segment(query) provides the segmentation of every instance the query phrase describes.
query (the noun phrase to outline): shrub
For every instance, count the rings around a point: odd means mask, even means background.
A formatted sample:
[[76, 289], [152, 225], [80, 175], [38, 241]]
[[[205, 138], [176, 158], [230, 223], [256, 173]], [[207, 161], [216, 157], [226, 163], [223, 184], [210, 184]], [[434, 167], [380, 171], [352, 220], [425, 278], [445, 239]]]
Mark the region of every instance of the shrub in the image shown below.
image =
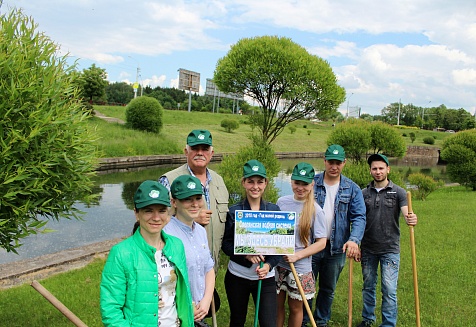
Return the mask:
[[144, 96], [140, 96], [130, 101], [126, 108], [126, 120], [127, 126], [133, 129], [137, 130], [146, 131], [158, 134], [162, 128], [163, 122], [162, 123], [163, 108], [157, 99], [150, 97]]
[[291, 134], [294, 134], [295, 133], [297, 128], [294, 126], [292, 125], [287, 128], [289, 129]]
[[409, 135], [412, 143], [416, 140], [416, 136], [414, 132], [410, 132]]
[[468, 187], [471, 187], [473, 191], [476, 191], [476, 130], [460, 131], [445, 139], [441, 153], [441, 158], [447, 161], [447, 172], [453, 181], [457, 182]]
[[237, 121], [233, 119], [223, 119], [221, 122], [220, 126], [225, 129], [228, 133], [231, 133], [233, 129], [234, 130], [238, 129], [239, 125], [238, 121]]
[[306, 129], [307, 127], [307, 125], [303, 125], [303, 128]]
[[429, 194], [437, 189], [441, 186], [443, 182], [437, 182], [432, 178], [421, 173], [409, 174], [408, 179], [409, 183], [415, 187], [416, 187], [416, 191], [414, 193], [415, 199], [425, 200]]
[[435, 139], [433, 137], [429, 136], [425, 137], [424, 136], [423, 141], [424, 143], [429, 145], [433, 145], [435, 143]]
[[278, 198], [278, 190], [274, 185], [273, 178], [280, 172], [280, 164], [275, 155], [274, 151], [271, 146], [257, 135], [250, 135], [252, 146], [246, 145], [242, 146], [234, 155], [225, 155], [219, 167], [219, 173], [223, 178], [228, 190], [230, 194], [230, 204], [237, 202], [244, 198], [245, 194], [244, 190], [241, 184], [243, 169], [244, 164], [249, 160], [254, 159], [258, 160], [263, 163], [267, 171], [268, 181], [268, 185], [264, 194], [263, 197], [267, 200], [275, 203]]
[[311, 131], [309, 129], [307, 132], [308, 137], [310, 134], [311, 136]]
[[7, 14], [1, 14], [0, 21], [0, 139], [2, 153], [0, 160], [0, 248], [14, 252], [21, 244], [21, 239], [41, 231], [48, 219], [57, 220], [61, 218], [79, 218], [81, 212], [74, 206], [80, 201], [91, 205], [96, 197], [90, 193], [94, 185], [92, 179], [98, 155], [96, 151], [96, 136], [88, 127], [87, 121], [90, 117], [80, 99], [77, 76], [74, 72], [76, 67], [69, 67], [66, 56], [58, 58], [57, 47], [44, 33], [35, 32], [36, 26], [32, 19], [24, 15], [19, 11], [14, 10]]

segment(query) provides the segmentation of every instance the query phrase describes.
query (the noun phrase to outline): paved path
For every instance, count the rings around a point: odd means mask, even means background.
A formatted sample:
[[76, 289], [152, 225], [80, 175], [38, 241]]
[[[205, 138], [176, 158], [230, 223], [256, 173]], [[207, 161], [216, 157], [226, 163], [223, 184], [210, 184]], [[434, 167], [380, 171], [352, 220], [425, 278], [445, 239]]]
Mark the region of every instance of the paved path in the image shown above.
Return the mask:
[[95, 117], [97, 117], [109, 122], [121, 124], [125, 124], [126, 123], [122, 120], [118, 118], [109, 117], [95, 110], [94, 111]]
[[29, 282], [35, 279], [42, 279], [51, 275], [73, 269], [82, 268], [96, 258], [105, 258], [112, 246], [123, 239], [119, 238], [117, 239], [96, 243], [51, 254], [47, 254], [42, 256], [10, 263], [0, 264], [0, 289], [14, 286]]

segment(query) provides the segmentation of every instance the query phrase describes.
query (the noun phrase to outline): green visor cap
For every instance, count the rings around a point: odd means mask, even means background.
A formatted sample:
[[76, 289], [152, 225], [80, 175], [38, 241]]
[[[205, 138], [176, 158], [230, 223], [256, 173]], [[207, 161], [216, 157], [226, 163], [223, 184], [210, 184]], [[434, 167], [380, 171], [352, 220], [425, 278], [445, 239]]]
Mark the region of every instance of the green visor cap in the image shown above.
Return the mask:
[[172, 198], [180, 200], [196, 195], [203, 195], [203, 191], [202, 186], [200, 180], [196, 177], [189, 175], [181, 175], [174, 180], [170, 188], [171, 192]]
[[310, 164], [303, 162], [297, 164], [294, 168], [291, 176], [291, 180], [295, 180], [302, 181], [308, 184], [311, 184], [314, 178], [315, 173], [314, 168]]
[[157, 204], [164, 205], [170, 208], [170, 199], [168, 190], [163, 185], [156, 181], [146, 180], [139, 186], [134, 195], [134, 204], [137, 209], [143, 208], [150, 205]]
[[325, 159], [328, 160], [335, 160], [342, 161], [342, 163], [345, 159], [345, 152], [343, 147], [339, 145], [335, 144], [333, 144], [328, 147], [325, 153]]
[[385, 162], [387, 166], [389, 166], [389, 162], [387, 157], [385, 155], [381, 154], [371, 154], [373, 155], [369, 156], [368, 161], [369, 167], [373, 161], [381, 161]]
[[211, 133], [207, 130], [192, 130], [187, 137], [187, 145], [192, 146], [198, 145], [202, 144], [212, 146], [212, 138]]
[[252, 159], [247, 162], [246, 162], [243, 168], [243, 178], [247, 178], [253, 176], [259, 176], [265, 178], [267, 178], [266, 174], [266, 170], [263, 164], [257, 160]]

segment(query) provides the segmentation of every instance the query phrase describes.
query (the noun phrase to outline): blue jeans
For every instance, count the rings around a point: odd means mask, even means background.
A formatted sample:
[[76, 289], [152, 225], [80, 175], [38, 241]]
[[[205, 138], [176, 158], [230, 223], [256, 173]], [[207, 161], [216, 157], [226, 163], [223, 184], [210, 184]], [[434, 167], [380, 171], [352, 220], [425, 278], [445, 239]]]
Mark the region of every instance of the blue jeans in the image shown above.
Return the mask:
[[361, 263], [363, 278], [363, 288], [362, 292], [363, 300], [363, 305], [362, 316], [364, 321], [372, 322], [376, 320], [375, 312], [376, 304], [376, 290], [378, 274], [378, 266], [380, 263], [382, 300], [382, 327], [392, 326], [396, 326], [397, 316], [397, 286], [400, 258], [400, 254], [395, 253], [379, 254], [373, 254], [363, 251]]
[[[312, 256], [312, 269], [319, 289], [317, 294], [316, 305], [313, 315], [317, 325], [326, 325], [330, 319], [331, 315], [331, 308], [338, 279], [341, 272], [345, 264], [346, 258], [345, 253], [331, 255], [330, 250], [330, 243], [327, 243], [326, 248], [320, 252]], [[308, 323], [310, 320], [306, 310], [304, 310], [303, 320], [303, 324]], [[308, 301], [311, 311], [313, 299], [312, 299]]]

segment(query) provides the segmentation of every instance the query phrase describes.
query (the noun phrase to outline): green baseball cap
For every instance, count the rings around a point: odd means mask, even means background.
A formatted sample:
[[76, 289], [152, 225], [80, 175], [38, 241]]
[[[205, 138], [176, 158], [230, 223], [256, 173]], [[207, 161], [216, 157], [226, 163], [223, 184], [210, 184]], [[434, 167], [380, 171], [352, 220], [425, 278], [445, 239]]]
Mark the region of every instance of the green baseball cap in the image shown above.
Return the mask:
[[308, 184], [311, 184], [314, 178], [315, 172], [313, 166], [305, 162], [299, 162], [294, 168], [291, 176], [291, 180], [295, 180], [302, 181]]
[[381, 161], [385, 162], [387, 166], [389, 166], [389, 162], [387, 157], [385, 155], [376, 153], [377, 154], [373, 154], [370, 156], [369, 157], [367, 161], [369, 165], [370, 166], [373, 161]]
[[266, 170], [263, 164], [257, 160], [253, 159], [245, 163], [245, 164], [243, 168], [243, 178], [247, 178], [253, 176], [259, 176], [265, 178], [267, 178], [266, 174]]
[[335, 160], [342, 161], [342, 163], [345, 159], [345, 152], [343, 147], [339, 145], [335, 144], [333, 144], [328, 147], [325, 153], [325, 160]]
[[170, 201], [169, 193], [166, 187], [156, 181], [146, 180], [139, 186], [134, 195], [134, 203], [136, 208], [138, 209], [154, 204], [160, 204], [169, 207], [171, 206]]
[[211, 133], [207, 130], [193, 130], [188, 134], [187, 139], [187, 145], [192, 146], [198, 145], [202, 144], [212, 146], [212, 137]]
[[203, 195], [203, 191], [202, 186], [200, 180], [196, 177], [189, 175], [181, 175], [174, 180], [170, 188], [171, 192], [172, 198], [182, 200], [194, 195]]

